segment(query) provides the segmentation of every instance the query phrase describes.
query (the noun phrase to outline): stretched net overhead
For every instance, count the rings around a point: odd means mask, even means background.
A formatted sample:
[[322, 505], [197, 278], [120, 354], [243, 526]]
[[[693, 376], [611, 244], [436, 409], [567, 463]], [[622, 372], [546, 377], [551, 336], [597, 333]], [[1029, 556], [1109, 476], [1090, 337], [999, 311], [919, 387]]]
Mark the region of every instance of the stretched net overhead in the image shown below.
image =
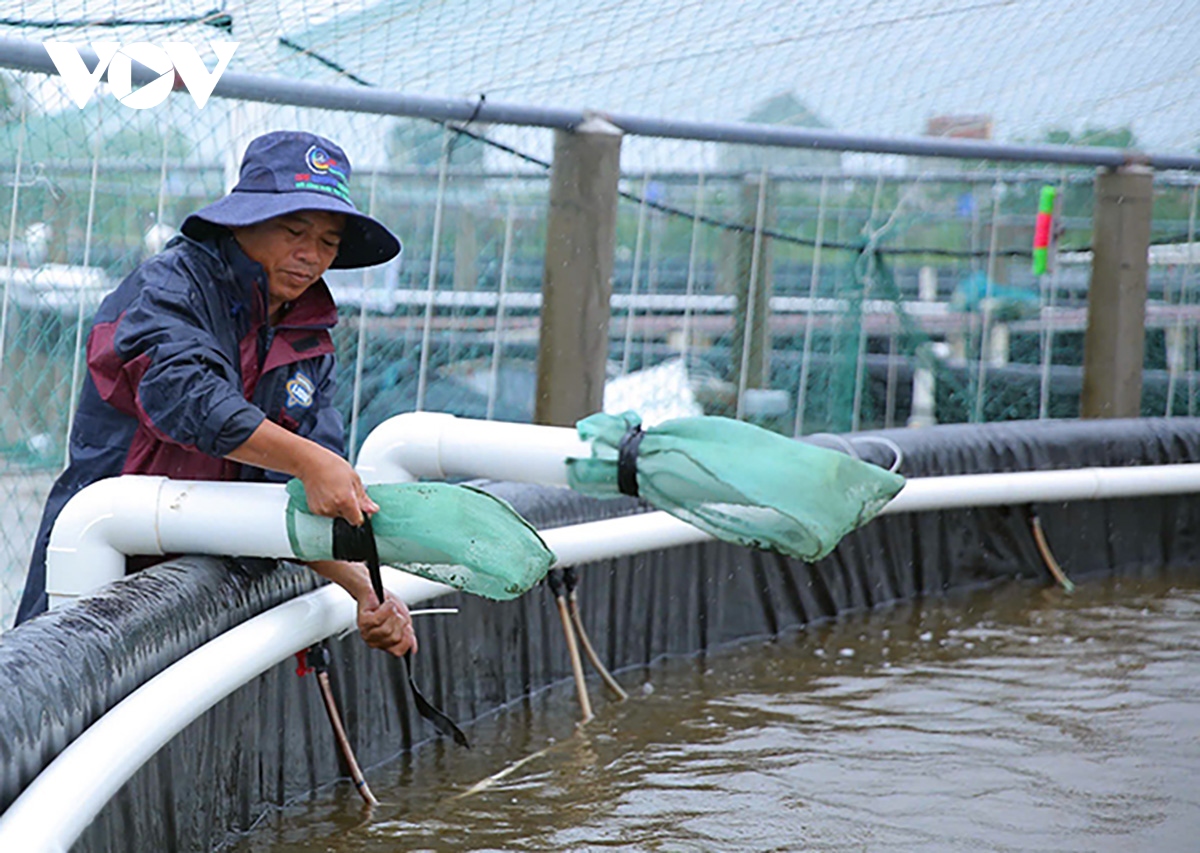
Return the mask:
[[[212, 68], [211, 41], [238, 41], [230, 71], [346, 87], [346, 109], [321, 111], [214, 98], [201, 110], [181, 91], [153, 109], [131, 110], [100, 84], [83, 110], [71, 103], [56, 77], [0, 68], [0, 625], [9, 623], [46, 493], [64, 461], [72, 403], [79, 395], [87, 324], [101, 296], [172, 235], [185, 216], [231, 187], [245, 143], [265, 130], [303, 127], [339, 140], [355, 165], [353, 198], [402, 237], [406, 252], [386, 267], [329, 276], [339, 307], [340, 398], [352, 454], [373, 425], [398, 412], [421, 408], [518, 422], [533, 417], [551, 130], [356, 114], [353, 93], [376, 87], [410, 93], [715, 122], [746, 120], [888, 136], [935, 134], [1018, 142], [1061, 141], [1190, 154], [1200, 143], [1200, 22], [1188, 1], [1036, 3], [1030, 0], [781, 2], [446, 2], [80, 2], [13, 0], [0, 7], [0, 39], [194, 43]], [[818, 152], [626, 136], [622, 151], [606, 410], [637, 409], [649, 423], [698, 413], [739, 417], [785, 435], [918, 423], [1077, 415], [1092, 231], [1093, 170], [830, 151]], [[1196, 414], [1195, 184], [1191, 175], [1156, 176], [1147, 337], [1144, 413]], [[1059, 264], [1039, 278], [1029, 269], [1037, 199], [1046, 183], [1062, 196]]]

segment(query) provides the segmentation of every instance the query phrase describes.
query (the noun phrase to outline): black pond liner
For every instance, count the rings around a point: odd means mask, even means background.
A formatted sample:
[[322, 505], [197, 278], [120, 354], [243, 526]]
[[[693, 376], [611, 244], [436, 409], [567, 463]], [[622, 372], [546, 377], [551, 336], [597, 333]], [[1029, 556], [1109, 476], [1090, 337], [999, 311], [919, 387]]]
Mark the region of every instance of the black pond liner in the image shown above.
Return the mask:
[[[603, 561], [582, 567], [580, 591], [583, 617], [602, 657], [611, 669], [647, 664], [664, 655], [689, 654], [753, 637], [768, 637], [850, 611], [1018, 578], [1049, 580], [1031, 535], [1030, 516], [1036, 508], [1055, 553], [1070, 578], [1186, 572], [1200, 566], [1200, 496], [1175, 496], [971, 509], [885, 516], [847, 537], [831, 555], [815, 565], [715, 542]], [[76, 735], [146, 680], [224, 630], [317, 585], [308, 568], [270, 561], [188, 557], [150, 568], [75, 604], [0, 635], [0, 809], [4, 809]], [[317, 691], [288, 659], [236, 691], [181, 732], [124, 786], [82, 836], [75, 850], [211, 851], [271, 808], [343, 776]], [[428, 604], [459, 606], [460, 616], [421, 621], [415, 675], [430, 699], [470, 730], [469, 721], [571, 675], [556, 611], [551, 597], [536, 590], [516, 601], [497, 603], [455, 593]], [[1051, 421], [949, 426], [859, 434], [886, 436], [903, 450], [902, 473], [909, 477], [1105, 466], [1152, 465], [1200, 461], [1200, 418], [1102, 421]], [[402, 664], [350, 637], [331, 641], [334, 689], [360, 764], [373, 766], [434, 737], [433, 729], [409, 707]], [[646, 511], [634, 498], [599, 502], [563, 489], [508, 483], [483, 483], [541, 529]], [[890, 466], [893, 452], [883, 445], [854, 441], [863, 458]]]

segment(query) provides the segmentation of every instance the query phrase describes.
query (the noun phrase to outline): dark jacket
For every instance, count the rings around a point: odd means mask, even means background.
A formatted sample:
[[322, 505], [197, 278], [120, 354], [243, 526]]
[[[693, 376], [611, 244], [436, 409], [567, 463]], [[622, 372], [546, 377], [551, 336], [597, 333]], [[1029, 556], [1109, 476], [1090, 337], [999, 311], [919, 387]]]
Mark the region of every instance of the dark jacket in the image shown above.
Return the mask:
[[311, 286], [274, 327], [266, 324], [267, 288], [264, 269], [243, 253], [228, 231], [216, 228], [202, 240], [178, 236], [160, 253], [144, 262], [104, 299], [95, 316], [87, 345], [88, 372], [70, 434], [70, 463], [51, 489], [35, 543], [29, 572], [16, 623], [46, 610], [45, 555], [51, 529], [63, 506], [80, 489], [100, 479], [123, 474], [156, 474], [178, 479], [281, 481], [287, 477], [221, 458], [245, 442], [265, 417], [344, 456], [343, 421], [333, 404], [335, 385], [334, 349], [330, 333], [337, 320], [335, 303], [323, 281]]

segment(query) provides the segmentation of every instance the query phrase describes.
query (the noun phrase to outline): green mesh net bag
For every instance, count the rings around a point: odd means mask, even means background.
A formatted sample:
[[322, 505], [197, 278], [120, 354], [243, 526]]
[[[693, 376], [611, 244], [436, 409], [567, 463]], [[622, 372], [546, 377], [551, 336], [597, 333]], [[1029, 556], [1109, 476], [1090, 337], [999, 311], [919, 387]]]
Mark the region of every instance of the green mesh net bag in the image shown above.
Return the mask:
[[642, 431], [640, 417], [632, 411], [620, 415], [596, 414], [576, 423], [580, 438], [592, 441], [592, 458], [567, 460], [570, 487], [595, 498], [632, 494], [720, 539], [742, 545], [775, 550], [808, 562], [826, 556], [846, 534], [873, 518], [904, 486], [904, 477], [837, 452], [796, 441], [745, 422], [719, 417], [694, 417], [671, 420]]
[[[367, 492], [381, 509], [370, 519], [380, 562], [463, 591], [498, 600], [513, 599], [542, 580], [555, 558], [537, 532], [504, 501], [473, 487], [440, 483], [403, 483], [368, 485]], [[334, 520], [309, 513], [303, 482], [293, 479], [288, 484], [287, 530], [296, 557], [309, 560], [334, 558]]]

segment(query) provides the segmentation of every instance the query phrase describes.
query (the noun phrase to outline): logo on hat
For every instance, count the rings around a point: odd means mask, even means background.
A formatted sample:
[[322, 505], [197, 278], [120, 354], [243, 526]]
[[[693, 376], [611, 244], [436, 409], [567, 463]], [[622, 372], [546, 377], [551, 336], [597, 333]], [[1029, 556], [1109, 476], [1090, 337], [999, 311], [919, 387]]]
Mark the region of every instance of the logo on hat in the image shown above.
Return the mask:
[[310, 171], [323, 174], [329, 171], [330, 168], [337, 165], [336, 161], [331, 159], [325, 150], [313, 144], [307, 151], [305, 159]]
[[334, 195], [346, 202], [350, 202], [348, 187], [348, 178], [345, 172], [338, 167], [338, 163], [324, 149], [317, 145], [311, 145], [305, 155], [305, 163], [310, 171], [303, 173], [296, 173], [294, 186], [298, 189], [323, 191]]

